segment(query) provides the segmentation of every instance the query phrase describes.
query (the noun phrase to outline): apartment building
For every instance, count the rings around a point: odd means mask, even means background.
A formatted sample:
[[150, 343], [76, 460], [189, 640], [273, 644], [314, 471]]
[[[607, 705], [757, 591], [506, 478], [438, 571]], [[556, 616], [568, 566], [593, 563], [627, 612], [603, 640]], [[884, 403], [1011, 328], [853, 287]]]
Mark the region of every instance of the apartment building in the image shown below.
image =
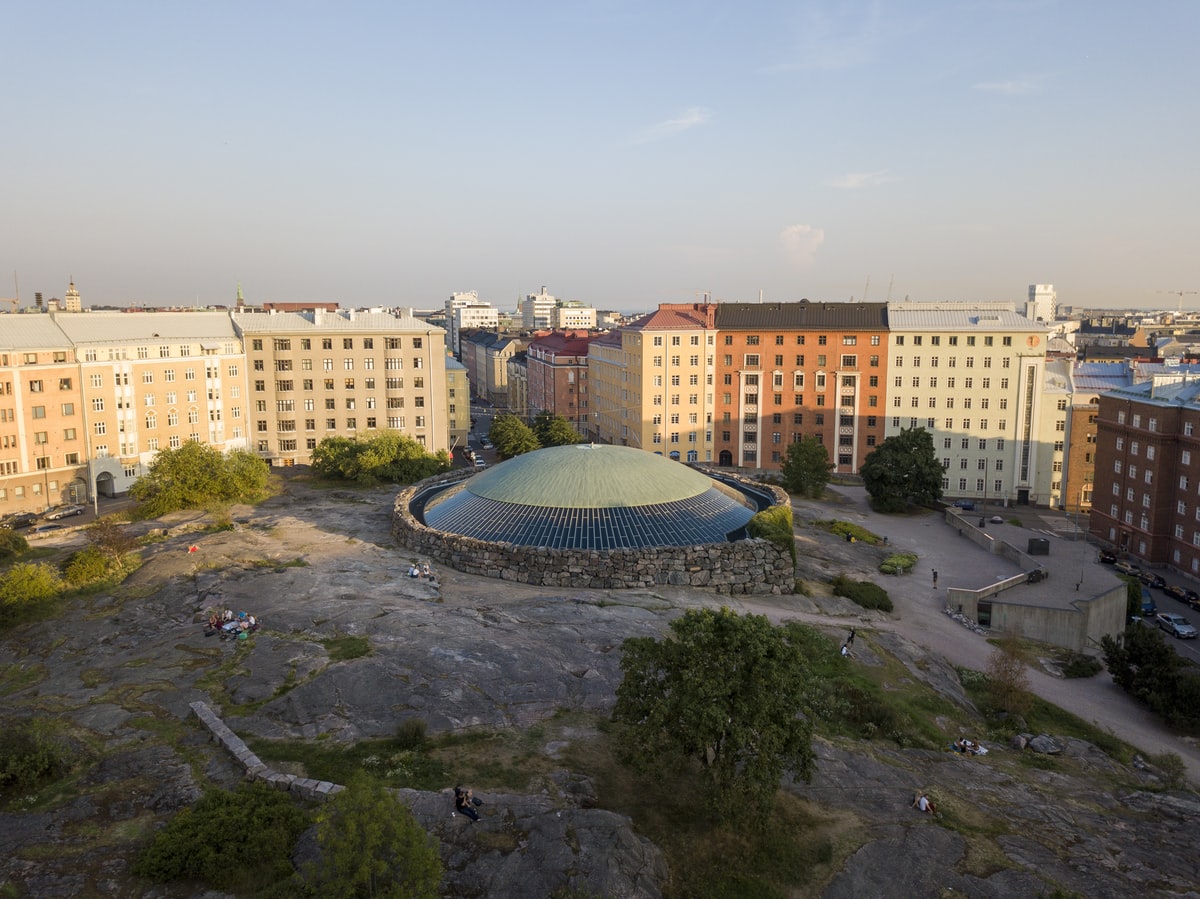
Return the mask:
[[945, 472], [942, 487], [947, 496], [997, 502], [1048, 504], [1049, 493], [1038, 494], [1037, 471], [1050, 462], [1042, 412], [1047, 326], [1015, 313], [1012, 304], [914, 303], [888, 303], [889, 365], [885, 438], [919, 426], [929, 431]]
[[598, 314], [596, 309], [587, 307], [577, 301], [569, 301], [561, 303], [555, 307], [552, 313], [552, 327], [557, 330], [596, 330]]
[[557, 331], [537, 336], [526, 348], [526, 367], [528, 407], [530, 417], [545, 411], [562, 417], [572, 424], [581, 435], [587, 435], [590, 409], [588, 390], [588, 346], [592, 335], [587, 330], [577, 331]]
[[386, 429], [402, 432], [421, 443], [429, 452], [448, 451], [450, 435], [444, 330], [427, 324], [410, 314], [316, 311], [295, 313], [235, 312], [231, 320], [245, 347], [250, 387], [248, 411], [250, 447], [274, 465], [306, 464], [318, 442], [326, 436], [350, 436]]
[[716, 304], [698, 303], [694, 304], [661, 304], [656, 312], [589, 344], [589, 395], [592, 405], [592, 430], [599, 441], [637, 447], [683, 461], [713, 462], [713, 407]]
[[1090, 532], [1096, 539], [1152, 565], [1166, 564], [1194, 576], [1200, 576], [1200, 379], [1190, 374], [1162, 374], [1142, 383], [1112, 390], [1098, 397], [1099, 416], [1096, 449], [1096, 477], [1090, 519]]
[[715, 445], [718, 465], [778, 471], [788, 445], [810, 435], [825, 445], [837, 472], [857, 473], [868, 453], [883, 440], [887, 367], [887, 326], [886, 303], [811, 303], [806, 300], [794, 303], [723, 303], [715, 305], [716, 350], [715, 355]]
[[529, 379], [527, 351], [520, 351], [511, 356], [506, 362], [507, 382], [507, 407], [510, 413], [524, 420], [529, 420]]
[[548, 293], [544, 285], [538, 294], [530, 294], [520, 303], [521, 321], [521, 329], [529, 331], [554, 328], [554, 311], [557, 305], [557, 299]]
[[83, 503], [92, 497], [87, 486], [86, 432], [78, 363], [66, 337], [51, 316], [34, 314], [0, 316], [0, 515], [28, 511], [39, 512], [63, 503]]
[[455, 448], [466, 445], [471, 425], [470, 390], [466, 368], [450, 354], [448, 347], [445, 359], [446, 381], [446, 408], [448, 432], [448, 447], [451, 451]]
[[453, 293], [445, 305], [445, 313], [448, 345], [455, 356], [461, 359], [461, 336], [463, 332], [479, 329], [494, 330], [499, 329], [499, 311], [489, 303], [480, 301], [476, 291]]
[[473, 395], [485, 398], [496, 406], [505, 407], [508, 401], [507, 392], [508, 360], [526, 349], [529, 340], [509, 334], [480, 330], [463, 333], [461, 360], [467, 369], [468, 377], [472, 387]]
[[85, 458], [90, 461], [91, 478], [101, 496], [126, 492], [162, 448], [177, 448], [190, 439], [203, 442], [223, 451], [247, 447], [246, 365], [240, 341], [226, 312], [199, 311], [140, 313], [94, 312], [54, 316], [76, 356], [79, 374]]

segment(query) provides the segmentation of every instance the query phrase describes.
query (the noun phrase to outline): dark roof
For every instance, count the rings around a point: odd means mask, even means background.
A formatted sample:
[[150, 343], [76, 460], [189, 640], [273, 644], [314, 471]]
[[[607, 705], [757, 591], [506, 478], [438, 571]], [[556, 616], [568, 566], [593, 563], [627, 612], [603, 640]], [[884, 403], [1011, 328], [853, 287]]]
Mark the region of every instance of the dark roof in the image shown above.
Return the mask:
[[887, 330], [887, 303], [812, 302], [802, 300], [794, 303], [721, 303], [716, 306], [715, 326], [720, 330], [774, 330], [797, 329], [862, 330]]

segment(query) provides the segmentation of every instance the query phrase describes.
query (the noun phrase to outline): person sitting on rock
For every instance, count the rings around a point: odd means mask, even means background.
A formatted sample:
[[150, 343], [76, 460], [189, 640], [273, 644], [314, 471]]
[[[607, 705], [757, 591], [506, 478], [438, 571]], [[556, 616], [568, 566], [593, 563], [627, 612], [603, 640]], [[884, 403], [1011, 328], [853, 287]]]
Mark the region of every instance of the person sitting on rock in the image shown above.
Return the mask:
[[218, 629], [221, 623], [221, 618], [219, 613], [215, 609], [209, 617], [207, 625], [209, 629]]
[[918, 791], [910, 807], [916, 807], [919, 811], [933, 815], [936, 814], [935, 808], [933, 803], [927, 796], [924, 791]]
[[471, 789], [458, 785], [454, 789], [455, 799], [455, 810], [468, 817], [473, 821], [477, 821], [481, 818], [474, 806], [482, 803], [474, 797]]

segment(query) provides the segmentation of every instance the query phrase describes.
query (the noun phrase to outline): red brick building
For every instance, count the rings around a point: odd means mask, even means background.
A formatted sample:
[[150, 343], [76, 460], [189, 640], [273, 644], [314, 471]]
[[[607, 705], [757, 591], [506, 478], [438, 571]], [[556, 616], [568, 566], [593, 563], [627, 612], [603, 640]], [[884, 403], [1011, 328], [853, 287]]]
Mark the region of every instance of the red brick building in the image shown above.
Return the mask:
[[589, 410], [588, 381], [588, 349], [590, 341], [600, 335], [584, 330], [567, 330], [539, 334], [526, 348], [528, 411], [530, 418], [544, 411], [563, 417], [573, 425], [580, 434], [587, 435]]

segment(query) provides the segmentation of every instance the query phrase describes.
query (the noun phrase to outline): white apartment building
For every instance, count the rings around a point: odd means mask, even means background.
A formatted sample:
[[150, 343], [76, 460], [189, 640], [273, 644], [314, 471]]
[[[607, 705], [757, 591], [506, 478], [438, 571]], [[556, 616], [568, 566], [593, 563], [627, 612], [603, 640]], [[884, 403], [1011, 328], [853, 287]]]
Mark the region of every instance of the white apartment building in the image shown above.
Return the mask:
[[557, 305], [557, 299], [553, 296], [548, 294], [544, 285], [539, 294], [529, 294], [521, 304], [521, 329], [528, 330], [553, 329], [554, 325], [554, 311]]
[[312, 449], [326, 436], [353, 436], [386, 429], [401, 432], [422, 444], [429, 452], [448, 451], [451, 431], [446, 373], [445, 330], [415, 318], [410, 311], [401, 314], [314, 310], [309, 312], [235, 312], [231, 321], [245, 344], [250, 394], [248, 406], [250, 447], [275, 466], [309, 463]]
[[1050, 464], [1044, 443], [1043, 395], [1047, 326], [1016, 313], [1011, 303], [982, 304], [905, 302], [888, 304], [890, 359], [885, 438], [918, 426], [931, 432], [935, 451], [945, 472], [943, 489], [946, 496], [999, 503], [1049, 503], [1037, 476], [1040, 466]]
[[552, 314], [553, 328], [560, 330], [595, 330], [597, 326], [597, 309], [586, 307], [576, 301], [572, 301], [555, 307]]
[[479, 300], [477, 291], [453, 293], [445, 305], [446, 326], [448, 333], [447, 339], [450, 350], [455, 356], [461, 358], [461, 341], [460, 336], [463, 331], [478, 328], [497, 330], [499, 326], [499, 311], [490, 304]]
[[1054, 322], [1057, 316], [1057, 305], [1056, 294], [1052, 284], [1035, 284], [1028, 287], [1028, 299], [1025, 310], [1025, 316], [1033, 321]]

